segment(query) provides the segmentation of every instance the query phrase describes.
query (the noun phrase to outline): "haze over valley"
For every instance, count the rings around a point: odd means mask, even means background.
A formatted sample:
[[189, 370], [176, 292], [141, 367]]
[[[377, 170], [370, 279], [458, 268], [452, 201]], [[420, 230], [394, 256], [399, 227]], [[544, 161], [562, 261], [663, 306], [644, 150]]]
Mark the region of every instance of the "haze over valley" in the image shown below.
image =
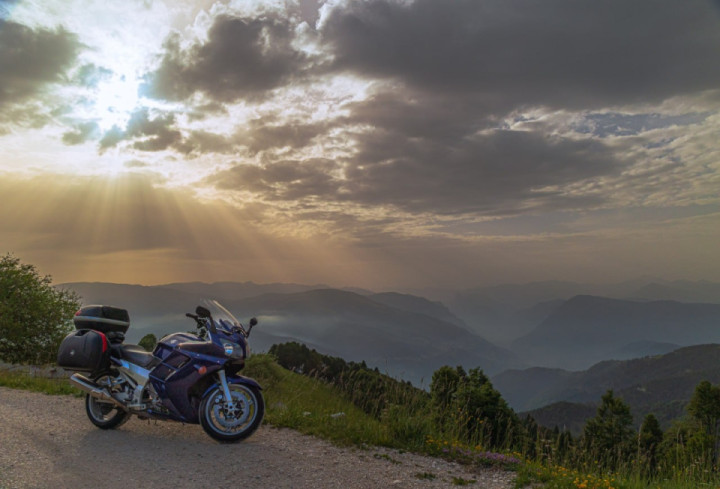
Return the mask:
[[[266, 351], [273, 344], [296, 340], [319, 352], [376, 367], [382, 372], [427, 388], [433, 372], [443, 365], [483, 368], [513, 409], [524, 412], [567, 400], [573, 413], [582, 412], [608, 389], [615, 389], [639, 409], [660, 408], [666, 421], [682, 414], [683, 400], [689, 399], [694, 385], [701, 380], [720, 381], [720, 287], [715, 283], [703, 282], [640, 280], [618, 284], [594, 285], [563, 282], [534, 283], [455, 291], [426, 290], [428, 297], [398, 292], [377, 293], [360, 288], [336, 289], [323, 285], [189, 282], [153, 286], [101, 283], [71, 283], [59, 285], [76, 291], [86, 304], [93, 303], [114, 305], [129, 309], [132, 323], [127, 339], [135, 342], [150, 332], [159, 338], [170, 332], [191, 329], [193, 323], [184, 317], [203, 298], [217, 299], [244, 322], [254, 315], [261, 323], [252, 332], [251, 345], [254, 351]], [[504, 328], [503, 318], [520, 318], [525, 326], [496, 333]], [[495, 313], [481, 316], [466, 311], [477, 311], [470, 300]], [[602, 293], [611, 296], [573, 295], [573, 291]], [[487, 339], [503, 337], [503, 343]], [[437, 298], [442, 295], [449, 306]]]

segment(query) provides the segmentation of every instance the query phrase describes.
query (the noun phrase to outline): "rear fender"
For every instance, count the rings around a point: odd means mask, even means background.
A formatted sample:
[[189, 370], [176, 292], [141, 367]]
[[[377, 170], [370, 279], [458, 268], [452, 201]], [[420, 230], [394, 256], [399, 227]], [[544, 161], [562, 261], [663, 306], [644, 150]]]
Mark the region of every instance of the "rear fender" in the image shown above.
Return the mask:
[[[248, 377], [240, 376], [228, 376], [227, 379], [228, 384], [240, 384], [245, 385], [250, 387], [254, 387], [262, 391], [262, 387], [253, 379]], [[203, 398], [212, 390], [221, 386], [218, 382], [214, 382], [206, 389], [201, 398]]]

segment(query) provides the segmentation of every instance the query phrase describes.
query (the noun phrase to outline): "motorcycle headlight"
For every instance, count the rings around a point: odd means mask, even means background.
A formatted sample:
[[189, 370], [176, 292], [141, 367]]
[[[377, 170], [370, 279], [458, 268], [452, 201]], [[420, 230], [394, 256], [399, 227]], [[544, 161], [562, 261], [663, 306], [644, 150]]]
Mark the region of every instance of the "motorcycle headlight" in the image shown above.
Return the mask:
[[221, 340], [221, 343], [224, 349], [226, 355], [231, 356], [233, 355], [236, 350], [236, 347], [240, 347], [229, 341], [223, 340]]
[[243, 358], [243, 350], [241, 346], [235, 343], [225, 340], [221, 340], [222, 345], [225, 353], [228, 357], [233, 358]]

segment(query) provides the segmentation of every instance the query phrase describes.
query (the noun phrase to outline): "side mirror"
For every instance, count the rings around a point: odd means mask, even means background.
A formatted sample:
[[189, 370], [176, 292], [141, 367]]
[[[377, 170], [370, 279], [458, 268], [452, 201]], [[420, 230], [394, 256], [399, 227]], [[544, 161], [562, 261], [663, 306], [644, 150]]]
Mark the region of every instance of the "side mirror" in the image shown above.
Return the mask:
[[257, 318], [253, 317], [249, 320], [249, 326], [247, 330], [247, 335], [249, 338], [249, 335], [253, 327], [258, 324]]

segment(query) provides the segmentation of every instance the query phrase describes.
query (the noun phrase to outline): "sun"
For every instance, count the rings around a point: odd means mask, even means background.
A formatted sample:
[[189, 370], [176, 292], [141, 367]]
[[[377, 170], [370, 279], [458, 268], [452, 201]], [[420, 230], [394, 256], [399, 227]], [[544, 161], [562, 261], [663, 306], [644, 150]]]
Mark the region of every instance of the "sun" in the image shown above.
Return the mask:
[[98, 125], [102, 131], [106, 131], [115, 126], [124, 128], [128, 121], [133, 111], [137, 109], [140, 103], [138, 91], [140, 84], [140, 80], [134, 73], [114, 73], [106, 79], [98, 83], [93, 104], [94, 119], [98, 121]]

